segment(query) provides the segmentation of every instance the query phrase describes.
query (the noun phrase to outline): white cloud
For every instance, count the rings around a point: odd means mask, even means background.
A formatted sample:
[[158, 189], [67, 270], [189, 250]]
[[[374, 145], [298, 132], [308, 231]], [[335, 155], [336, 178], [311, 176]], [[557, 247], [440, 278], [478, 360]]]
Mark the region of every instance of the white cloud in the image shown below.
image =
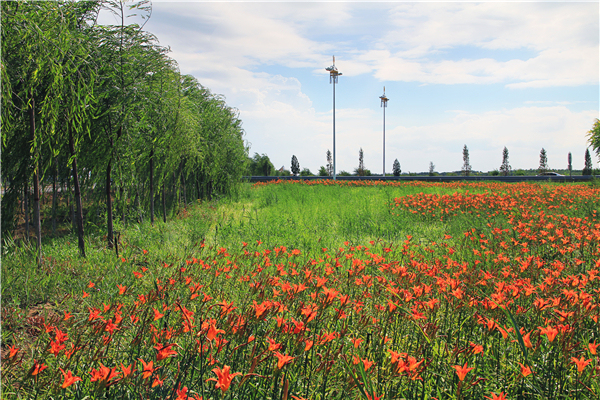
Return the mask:
[[[369, 73], [373, 69], [377, 78], [383, 81], [414, 81], [426, 83], [447, 84], [465, 83], [482, 84], [504, 82], [511, 88], [585, 85], [598, 83], [599, 58], [598, 43], [598, 3], [402, 3], [394, 8], [390, 18], [394, 27], [383, 33], [377, 45], [357, 56], [356, 60], [365, 64], [362, 68], [354, 67]], [[523, 61], [518, 54], [506, 61], [499, 61], [491, 57], [436, 60], [442, 52], [452, 58], [454, 49], [465, 46], [490, 50], [525, 50], [533, 55]]]
[[[315, 108], [316, 98], [309, 98], [306, 89], [310, 82], [302, 81], [293, 70], [327, 75], [323, 68], [331, 64], [331, 54], [336, 54], [337, 64], [345, 77], [373, 76], [382, 82], [399, 80], [429, 84], [483, 84], [502, 83], [512, 89], [598, 84], [598, 3], [338, 3], [221, 3], [183, 3], [157, 3], [148, 29], [173, 48], [172, 57], [178, 61], [183, 73], [191, 73], [214, 92], [226, 95], [228, 104], [238, 107], [253, 152], [267, 153], [276, 166], [289, 168], [291, 156], [296, 154], [302, 167], [308, 167], [315, 173], [325, 162], [325, 151], [332, 148], [331, 110]], [[537, 166], [539, 150], [545, 146], [551, 167], [562, 167], [568, 150], [576, 157], [586, 149], [585, 134], [598, 114], [597, 110], [571, 111], [563, 103], [538, 103], [547, 107], [519, 107], [522, 103], [507, 105], [506, 109], [478, 113], [467, 110], [452, 112], [443, 122], [408, 127], [391, 118], [387, 121], [386, 170], [390, 171], [393, 160], [398, 157], [404, 171], [426, 171], [431, 160], [439, 171], [460, 170], [462, 145], [469, 145], [473, 169], [490, 170], [500, 166], [502, 147], [508, 146], [514, 168], [532, 168]], [[366, 166], [374, 172], [381, 172], [381, 113], [352, 103], [351, 108], [338, 108], [337, 115], [337, 169], [351, 171], [357, 166], [359, 147], [364, 149]], [[463, 57], [455, 52], [462, 48], [475, 49]], [[322, 90], [329, 100], [330, 87]]]

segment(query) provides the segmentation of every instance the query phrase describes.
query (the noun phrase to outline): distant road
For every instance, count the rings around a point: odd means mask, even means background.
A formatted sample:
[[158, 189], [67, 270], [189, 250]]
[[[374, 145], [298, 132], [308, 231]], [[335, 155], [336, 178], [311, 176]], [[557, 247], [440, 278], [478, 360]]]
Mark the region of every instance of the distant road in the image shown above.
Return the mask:
[[[384, 177], [380, 176], [337, 176], [336, 180], [355, 181], [362, 180], [385, 181], [418, 181], [441, 182], [466, 181], [487, 181], [510, 182], [548, 181], [555, 182], [585, 182], [589, 181], [594, 177], [590, 176], [507, 176], [471, 176], [467, 177], [463, 176], [402, 176], [398, 177], [388, 176]], [[332, 177], [314, 176], [249, 176], [242, 178], [250, 182], [263, 182], [279, 180], [316, 180], [321, 179], [332, 180]]]

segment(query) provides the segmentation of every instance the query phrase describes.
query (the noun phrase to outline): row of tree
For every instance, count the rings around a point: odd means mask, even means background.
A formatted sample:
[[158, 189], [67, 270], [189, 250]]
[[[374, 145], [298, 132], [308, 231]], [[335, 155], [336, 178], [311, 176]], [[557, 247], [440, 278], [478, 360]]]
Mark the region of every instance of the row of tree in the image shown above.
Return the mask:
[[[299, 161], [294, 154], [291, 161], [291, 174], [288, 170], [281, 169], [282, 175], [305, 176], [313, 175], [306, 167], [301, 172]], [[509, 151], [505, 146], [502, 155], [502, 163], [497, 174], [503, 176], [507, 176], [511, 174], [512, 168], [509, 162]], [[461, 168], [461, 173], [465, 176], [470, 176], [473, 171], [470, 163], [469, 148], [464, 144], [463, 151], [463, 164]], [[365, 167], [363, 150], [360, 147], [359, 154], [359, 162], [358, 167], [354, 169], [354, 175], [361, 176], [371, 176], [371, 171]], [[327, 154], [327, 167], [321, 166], [318, 175], [321, 176], [333, 176], [333, 166], [331, 157], [331, 153], [328, 149]], [[537, 173], [542, 174], [549, 171], [546, 152], [543, 147], [540, 153], [540, 162]], [[592, 162], [589, 149], [586, 149], [584, 167], [582, 171], [582, 175], [592, 175]], [[401, 176], [401, 167], [397, 158], [393, 163], [392, 172], [393, 176]], [[254, 157], [263, 160], [263, 166], [267, 161], [270, 163], [268, 158], [264, 153], [261, 157], [257, 153]], [[429, 168], [429, 175], [435, 175], [435, 165], [430, 161]], [[568, 170], [572, 172], [572, 156], [570, 152], [568, 155]], [[253, 170], [249, 175], [259, 175], [266, 170]], [[351, 174], [342, 171], [338, 174], [342, 176]], [[275, 173], [275, 168], [268, 170]]]
[[[31, 206], [39, 260], [41, 249], [41, 231], [40, 198], [44, 187], [52, 186], [52, 226], [55, 230], [60, 194], [72, 207], [81, 255], [85, 256], [83, 196], [88, 211], [95, 207], [96, 215], [106, 216], [107, 247], [114, 246], [114, 211], [118, 210], [124, 223], [135, 208], [138, 220], [145, 215], [154, 223], [156, 205], [162, 208], [162, 217], [166, 222], [167, 214], [192, 198], [209, 198], [234, 191], [243, 174], [248, 154], [237, 110], [228, 107], [222, 96], [213, 94], [193, 77], [180, 74], [176, 61], [167, 56], [169, 49], [160, 45], [156, 37], [143, 29], [152, 11], [150, 1], [93, 0], [95, 1], [1, 2], [2, 164], [2, 235], [13, 232], [22, 213], [28, 230]], [[117, 22], [112, 25], [97, 24], [99, 12], [110, 12]]]

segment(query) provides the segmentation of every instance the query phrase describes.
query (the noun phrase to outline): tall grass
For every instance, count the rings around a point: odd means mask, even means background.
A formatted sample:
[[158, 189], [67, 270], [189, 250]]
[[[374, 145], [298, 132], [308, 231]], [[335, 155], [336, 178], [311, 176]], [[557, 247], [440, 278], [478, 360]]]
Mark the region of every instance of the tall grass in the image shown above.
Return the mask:
[[37, 270], [28, 258], [32, 250], [9, 244], [3, 248], [2, 285], [3, 398], [26, 398], [279, 399], [461, 399], [472, 398], [593, 399], [600, 393], [598, 356], [600, 304], [595, 296], [600, 290], [600, 237], [597, 210], [599, 191], [581, 186], [465, 184], [343, 186], [322, 184], [247, 185], [238, 198], [190, 206], [173, 222], [121, 228], [120, 254], [102, 247], [102, 237], [87, 238], [94, 250], [86, 260], [79, 259], [68, 237], [47, 244], [43, 269]]

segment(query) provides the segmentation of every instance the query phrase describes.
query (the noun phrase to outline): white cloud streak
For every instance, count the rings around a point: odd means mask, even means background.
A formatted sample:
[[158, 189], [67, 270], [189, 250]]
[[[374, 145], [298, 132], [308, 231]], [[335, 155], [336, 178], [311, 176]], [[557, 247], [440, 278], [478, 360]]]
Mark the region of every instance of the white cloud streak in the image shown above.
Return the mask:
[[[214, 2], [166, 3], [158, 2], [148, 28], [166, 45], [170, 45], [183, 73], [191, 73], [214, 92], [226, 95], [228, 103], [238, 108], [253, 151], [268, 154], [277, 168], [289, 166], [292, 153], [297, 156], [302, 167], [308, 167], [315, 172], [325, 163], [325, 150], [332, 149], [331, 110], [316, 108], [304, 89], [309, 83], [295, 76], [294, 70], [308, 72], [326, 79], [324, 68], [331, 63], [331, 54], [335, 53], [345, 78], [367, 76], [385, 82], [401, 81], [435, 85], [466, 84], [477, 85], [502, 84], [509, 89], [522, 91], [561, 86], [598, 85], [599, 65], [598, 34], [598, 3], [319, 3], [224, 3]], [[584, 134], [598, 115], [597, 102], [584, 111], [572, 111], [566, 102], [514, 104], [501, 110], [484, 112], [460, 111], [435, 124], [407, 127], [400, 122], [388, 124], [387, 171], [398, 157], [405, 171], [426, 171], [430, 160], [441, 170], [460, 170], [462, 145], [467, 144], [471, 150], [471, 163], [474, 169], [491, 170], [500, 166], [502, 147], [508, 146], [514, 168], [534, 168], [541, 147], [546, 147], [551, 168], [564, 167], [567, 151], [576, 152], [586, 147]], [[366, 165], [374, 172], [381, 172], [381, 115], [379, 110], [356, 108], [338, 108], [338, 170], [352, 171], [357, 165], [359, 147], [364, 148]]]

